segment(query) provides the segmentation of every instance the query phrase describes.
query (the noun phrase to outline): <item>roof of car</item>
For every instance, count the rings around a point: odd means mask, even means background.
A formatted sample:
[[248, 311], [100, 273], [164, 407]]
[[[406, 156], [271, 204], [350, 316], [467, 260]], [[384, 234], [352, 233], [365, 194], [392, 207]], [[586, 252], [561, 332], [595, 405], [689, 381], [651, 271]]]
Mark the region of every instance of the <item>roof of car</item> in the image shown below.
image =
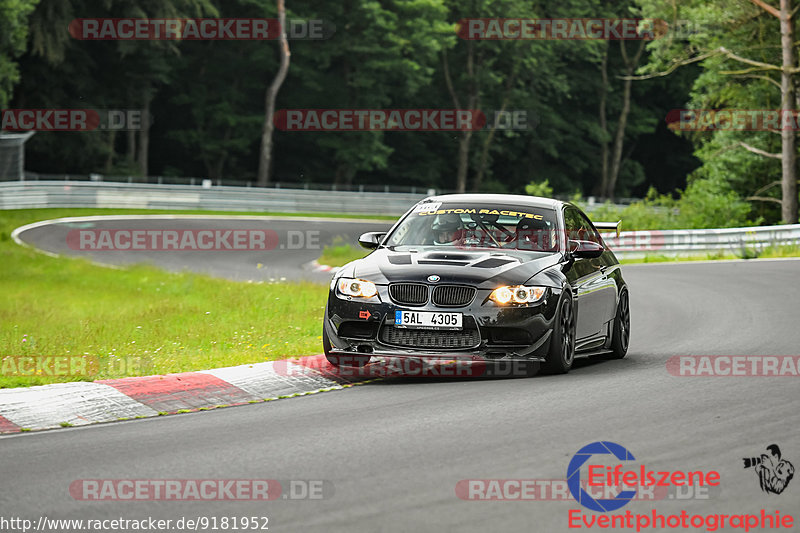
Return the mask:
[[533, 207], [556, 209], [560, 207], [564, 202], [553, 199], [533, 196], [505, 194], [452, 194], [433, 196], [427, 198], [422, 202], [432, 202], [434, 201], [497, 204], [516, 205], [521, 205]]

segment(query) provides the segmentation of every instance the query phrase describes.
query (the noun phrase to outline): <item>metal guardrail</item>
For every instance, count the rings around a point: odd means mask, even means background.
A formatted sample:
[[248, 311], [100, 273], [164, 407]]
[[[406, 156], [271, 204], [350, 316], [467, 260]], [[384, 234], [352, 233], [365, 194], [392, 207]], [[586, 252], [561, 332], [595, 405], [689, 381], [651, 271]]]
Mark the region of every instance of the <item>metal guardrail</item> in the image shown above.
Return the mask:
[[693, 255], [718, 252], [733, 254], [740, 257], [754, 257], [759, 250], [772, 246], [800, 245], [800, 224], [790, 225], [715, 229], [623, 231], [618, 238], [614, 233], [602, 234], [605, 241], [619, 258], [639, 258], [649, 255], [662, 255], [672, 257]]
[[[227, 179], [223, 180], [180, 176], [108, 176], [101, 174], [42, 174], [37, 172], [25, 171], [25, 179], [19, 181], [89, 181], [97, 183], [119, 183], [165, 185], [201, 185], [205, 182], [214, 187], [256, 187], [254, 181], [233, 180]], [[348, 184], [271, 181], [267, 189], [299, 189], [317, 191], [399, 193], [423, 194], [430, 196], [459, 192], [453, 189], [439, 189], [417, 185], [357, 184]], [[589, 196], [583, 200], [584, 211], [590, 212], [599, 207], [606, 205], [602, 199]], [[616, 198], [612, 205], [622, 210], [634, 202], [641, 202], [642, 198]], [[554, 195], [557, 200], [571, 200], [571, 195]], [[655, 210], [663, 210], [663, 207], [651, 207]], [[0, 174], [0, 184], [4, 181]]]
[[[44, 182], [53, 181], [87, 181], [113, 184], [117, 183], [171, 185], [202, 185], [204, 181], [214, 186], [241, 187], [256, 187], [254, 181], [235, 180], [227, 179], [223, 180], [194, 177], [162, 176], [149, 176], [145, 177], [131, 176], [111, 176], [92, 173], [88, 174], [71, 174], [67, 173], [47, 174], [25, 171], [23, 181], [40, 181]], [[334, 191], [425, 194], [429, 196], [440, 194], [456, 193], [456, 190], [450, 189], [433, 188], [425, 186], [386, 184], [349, 184], [294, 182], [271, 181], [267, 188], [272, 189], [297, 189], [321, 191]], [[602, 199], [591, 196], [584, 199], [584, 210], [588, 212], [605, 205]], [[642, 198], [617, 197], [612, 205], [618, 208], [623, 208], [635, 202], [640, 202]], [[555, 195], [555, 198], [562, 200], [571, 200], [571, 195]], [[4, 181], [0, 173], [0, 184]], [[657, 210], [664, 209], [660, 207], [653, 207]]]
[[[93, 173], [87, 174], [71, 174], [67, 173], [47, 174], [25, 171], [23, 181], [68, 181], [104, 183], [152, 184], [157, 185], [201, 185], [205, 182], [214, 187], [224, 186], [229, 187], [257, 187], [256, 183], [251, 180], [242, 180], [228, 179], [222, 180], [197, 177], [169, 176], [138, 176], [122, 175], [112, 176]], [[390, 184], [345, 184], [271, 181], [266, 188], [273, 189], [301, 189], [306, 190], [329, 191], [426, 194], [430, 191], [435, 191], [427, 195], [451, 193], [455, 191], [419, 186]], [[0, 182], [4, 181], [0, 174]]]
[[217, 186], [209, 187], [185, 185], [168, 185], [62, 181], [0, 182], [0, 209], [14, 209], [56, 207], [86, 207], [142, 209], [166, 209], [303, 213], [339, 213], [398, 216], [406, 212], [410, 206], [428, 195], [423, 190], [419, 194], [405, 193], [354, 192]]
[[[395, 193], [259, 188], [216, 186], [209, 188], [187, 185], [168, 185], [73, 181], [18, 181], [14, 182], [0, 182], [0, 209], [51, 208], [55, 207], [74, 208], [78, 207], [240, 211], [300, 213], [339, 213], [398, 216], [428, 194]], [[745, 256], [769, 246], [800, 245], [800, 224], [776, 226], [694, 230], [679, 230], [623, 231], [618, 238], [613, 234], [603, 234], [605, 241], [619, 257], [634, 258], [649, 255], [681, 256], [714, 252], [722, 252]]]
[[[447, 192], [432, 189], [408, 188], [411, 192], [376, 191], [365, 189], [348, 191], [332, 189], [329, 183], [325, 189], [307, 189], [298, 184], [293, 187], [273, 186], [268, 188], [220, 185], [214, 185], [208, 180], [200, 180], [195, 184], [168, 184], [73, 180], [0, 181], [0, 209], [47, 207], [82, 207], [168, 209], [184, 209], [320, 213], [342, 213], [399, 216], [415, 203], [424, 197]], [[586, 205], [587, 213], [603, 204]]]

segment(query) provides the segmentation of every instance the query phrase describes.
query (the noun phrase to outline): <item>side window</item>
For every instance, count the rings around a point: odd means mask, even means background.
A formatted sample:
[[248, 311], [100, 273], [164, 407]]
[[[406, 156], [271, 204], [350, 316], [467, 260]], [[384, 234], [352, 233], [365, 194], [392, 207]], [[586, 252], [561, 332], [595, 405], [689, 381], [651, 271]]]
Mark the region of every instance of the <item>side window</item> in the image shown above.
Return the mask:
[[580, 217], [582, 221], [582, 225], [585, 229], [586, 233], [586, 236], [584, 240], [589, 240], [596, 243], [603, 245], [602, 239], [598, 232], [593, 228], [593, 226], [586, 216], [579, 212]]
[[567, 238], [573, 240], [583, 240], [590, 241], [602, 244], [602, 241], [599, 235], [593, 228], [588, 219], [576, 209], [567, 207], [564, 214], [567, 234]]
[[582, 235], [586, 230], [582, 231], [582, 226], [583, 222], [577, 210], [569, 207], [565, 209], [564, 215], [566, 232], [567, 239], [574, 240], [584, 240]]
[[404, 238], [405, 238], [409, 231], [410, 223], [404, 222], [394, 233], [391, 238], [388, 244], [392, 246], [395, 246], [402, 242]]

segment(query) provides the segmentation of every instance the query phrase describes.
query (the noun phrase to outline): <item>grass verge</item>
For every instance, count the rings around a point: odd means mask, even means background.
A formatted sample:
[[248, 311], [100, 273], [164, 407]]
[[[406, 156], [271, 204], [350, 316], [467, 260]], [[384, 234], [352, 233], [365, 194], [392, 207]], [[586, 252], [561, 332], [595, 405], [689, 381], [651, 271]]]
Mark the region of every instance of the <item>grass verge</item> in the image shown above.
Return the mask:
[[322, 254], [318, 260], [319, 264], [339, 267], [351, 261], [365, 257], [371, 251], [359, 246], [355, 246], [346, 242], [340, 237], [335, 237], [332, 244], [324, 247]]
[[[258, 362], [319, 353], [321, 349], [320, 327], [327, 291], [326, 285], [307, 283], [245, 283], [228, 281], [190, 273], [169, 273], [152, 267], [138, 266], [120, 270], [104, 268], [81, 259], [63, 257], [53, 258], [16, 244], [9, 236], [16, 227], [37, 221], [67, 216], [106, 214], [156, 213], [140, 210], [60, 209], [0, 211], [0, 352], [0, 388], [186, 371]], [[22, 372], [33, 371], [33, 375], [19, 375], [21, 358], [25, 356], [45, 357], [62, 356], [85, 358], [97, 363], [88, 365], [88, 371], [69, 376], [48, 375], [46, 363], [39, 371], [27, 363]]]
[[800, 246], [796, 245], [789, 245], [787, 246], [771, 246], [758, 251], [754, 249], [748, 249], [742, 254], [736, 254], [724, 252], [716, 252], [686, 256], [676, 257], [672, 257], [659, 254], [648, 254], [640, 258], [619, 260], [623, 264], [661, 263], [668, 262], [685, 262], [698, 261], [721, 260], [768, 258], [781, 258], [800, 257]]

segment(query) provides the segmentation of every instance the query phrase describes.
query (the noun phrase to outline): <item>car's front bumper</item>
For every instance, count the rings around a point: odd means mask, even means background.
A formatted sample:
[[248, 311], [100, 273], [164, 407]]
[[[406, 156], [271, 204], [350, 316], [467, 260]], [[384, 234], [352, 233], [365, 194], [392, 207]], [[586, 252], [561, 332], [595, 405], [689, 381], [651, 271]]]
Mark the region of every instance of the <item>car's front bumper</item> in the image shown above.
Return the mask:
[[[559, 289], [549, 288], [540, 302], [529, 306], [500, 306], [488, 299], [489, 291], [480, 289], [470, 305], [463, 307], [438, 307], [430, 303], [424, 306], [404, 306], [391, 302], [385, 287], [380, 287], [378, 296], [367, 300], [355, 298], [350, 299], [337, 296], [332, 290], [329, 296], [324, 323], [325, 331], [331, 345], [330, 354], [342, 356], [369, 355], [391, 357], [408, 357], [435, 360], [503, 361], [514, 360], [543, 362], [549, 348], [560, 293]], [[431, 346], [442, 332], [427, 330], [422, 334], [419, 330], [385, 331], [394, 327], [394, 317], [397, 310], [448, 312], [463, 313], [463, 331], [451, 334], [465, 340], [461, 346], [448, 348]], [[417, 338], [424, 339], [425, 347], [414, 344]]]

